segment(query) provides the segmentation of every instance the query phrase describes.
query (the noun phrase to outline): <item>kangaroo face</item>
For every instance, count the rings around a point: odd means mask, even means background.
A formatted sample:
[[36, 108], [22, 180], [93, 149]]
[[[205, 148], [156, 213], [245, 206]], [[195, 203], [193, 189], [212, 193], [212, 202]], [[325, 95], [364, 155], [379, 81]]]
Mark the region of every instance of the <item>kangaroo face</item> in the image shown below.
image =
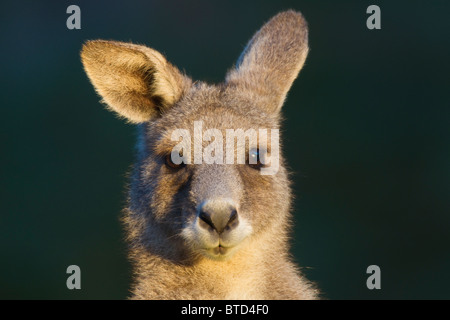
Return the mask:
[[[130, 188], [130, 208], [133, 213], [132, 235], [144, 246], [157, 251], [159, 246], [192, 254], [220, 260], [228, 258], [244, 243], [255, 237], [263, 237], [267, 229], [285, 222], [290, 196], [288, 179], [279, 152], [278, 140], [272, 140], [278, 133], [280, 111], [287, 93], [304, 63], [308, 51], [306, 23], [300, 13], [289, 11], [279, 14], [266, 23], [251, 39], [234, 68], [229, 71], [223, 84], [211, 86], [199, 82], [195, 83], [167, 61], [159, 52], [144, 46], [127, 43], [98, 40], [87, 42], [82, 49], [82, 61], [90, 80], [109, 108], [130, 122], [139, 124], [140, 129], [137, 161]], [[238, 142], [242, 135], [249, 137]]]
[[[272, 213], [277, 212], [286, 212], [289, 205], [289, 193], [287, 180], [283, 167], [273, 175], [262, 175], [261, 170], [264, 165], [257, 161], [252, 165], [249, 158], [253, 155], [261, 157], [260, 152], [264, 152], [270, 157], [271, 145], [261, 135], [258, 140], [245, 139], [245, 145], [238, 145], [238, 137], [229, 135], [230, 130], [246, 132], [250, 129], [257, 133], [259, 129], [278, 129], [278, 118], [270, 114], [265, 114], [250, 100], [229, 88], [211, 87], [201, 84], [189, 90], [185, 97], [158, 119], [146, 125], [140, 147], [139, 154], [145, 155], [140, 171], [146, 173], [139, 179], [149, 197], [148, 204], [151, 208], [151, 214], [157, 222], [165, 225], [169, 237], [181, 237], [187, 248], [193, 253], [200, 253], [214, 259], [224, 259], [230, 257], [243, 241], [253, 234], [260, 233], [277, 221], [284, 218]], [[183, 163], [175, 164], [171, 156], [180, 140], [173, 138], [173, 133], [181, 129], [187, 131], [190, 138], [186, 142], [191, 147], [183, 150]], [[221, 140], [214, 152], [223, 151], [220, 163], [207, 163], [207, 159], [202, 159], [201, 163], [194, 163], [196, 150], [200, 147], [200, 154], [205, 155], [216, 138]], [[228, 156], [227, 141], [231, 141], [232, 136], [233, 163], [225, 163]], [[212, 129], [218, 136], [208, 140], [207, 133]], [[238, 154], [243, 154], [246, 158], [238, 164]], [[258, 149], [260, 145], [267, 146], [267, 151]]]

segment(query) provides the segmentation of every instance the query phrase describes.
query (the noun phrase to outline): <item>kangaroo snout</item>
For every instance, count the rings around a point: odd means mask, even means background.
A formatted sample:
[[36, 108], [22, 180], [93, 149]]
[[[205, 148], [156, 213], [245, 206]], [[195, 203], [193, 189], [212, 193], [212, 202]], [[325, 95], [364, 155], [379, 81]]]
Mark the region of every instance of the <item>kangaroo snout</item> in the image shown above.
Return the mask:
[[198, 250], [208, 257], [213, 259], [222, 260], [231, 257], [242, 242], [246, 238], [252, 233], [252, 228], [247, 220], [244, 216], [239, 214], [238, 204], [230, 198], [216, 197], [212, 197], [200, 203], [197, 208], [196, 218], [194, 223], [187, 225], [184, 231], [185, 238]]
[[203, 202], [199, 205], [198, 210], [199, 225], [203, 228], [208, 230], [212, 232], [216, 232], [220, 235], [224, 232], [230, 231], [236, 228], [239, 223], [239, 219], [237, 209], [233, 201], [229, 199], [212, 199]]

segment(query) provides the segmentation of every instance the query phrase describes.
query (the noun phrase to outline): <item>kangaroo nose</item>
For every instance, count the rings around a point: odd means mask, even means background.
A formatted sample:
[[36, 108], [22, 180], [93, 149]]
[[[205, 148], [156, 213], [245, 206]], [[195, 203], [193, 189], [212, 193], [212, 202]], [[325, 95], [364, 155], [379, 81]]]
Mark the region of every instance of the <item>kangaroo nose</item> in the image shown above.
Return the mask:
[[239, 223], [238, 214], [235, 206], [231, 200], [217, 199], [204, 201], [199, 207], [198, 212], [199, 222], [202, 227], [206, 229], [211, 228], [216, 231], [220, 234], [225, 231], [233, 230]]

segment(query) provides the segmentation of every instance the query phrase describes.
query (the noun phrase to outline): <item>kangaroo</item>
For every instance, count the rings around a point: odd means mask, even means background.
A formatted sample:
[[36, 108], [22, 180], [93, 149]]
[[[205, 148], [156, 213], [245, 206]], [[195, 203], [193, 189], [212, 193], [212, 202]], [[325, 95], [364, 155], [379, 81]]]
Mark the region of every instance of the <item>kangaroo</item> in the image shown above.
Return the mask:
[[[233, 138], [233, 151], [245, 150], [245, 161], [230, 164], [217, 161], [210, 163], [191, 161], [197, 151], [190, 152], [191, 145], [207, 146], [213, 139], [197, 138], [194, 124], [202, 123], [201, 132], [214, 127], [215, 142], [219, 142], [218, 135], [228, 130], [279, 129], [281, 118], [280, 111], [288, 91], [303, 65], [308, 53], [308, 30], [306, 21], [300, 13], [290, 10], [278, 14], [271, 19], [251, 38], [234, 67], [229, 70], [223, 83], [214, 85], [192, 80], [167, 61], [165, 57], [155, 50], [142, 45], [102, 40], [88, 41], [83, 46], [81, 55], [84, 68], [91, 82], [107, 107], [129, 122], [137, 124], [138, 136], [136, 158], [130, 177], [128, 203], [122, 217], [134, 273], [130, 299], [319, 299], [319, 293], [315, 285], [304, 277], [290, 256], [288, 240], [292, 222], [290, 181], [280, 153], [278, 169], [271, 174], [262, 174], [261, 170], [267, 167], [263, 160], [274, 151], [273, 142], [265, 149], [259, 147], [248, 137], [248, 145], [237, 147]], [[180, 129], [192, 139], [181, 149], [176, 149], [179, 139], [173, 139], [173, 132]]]

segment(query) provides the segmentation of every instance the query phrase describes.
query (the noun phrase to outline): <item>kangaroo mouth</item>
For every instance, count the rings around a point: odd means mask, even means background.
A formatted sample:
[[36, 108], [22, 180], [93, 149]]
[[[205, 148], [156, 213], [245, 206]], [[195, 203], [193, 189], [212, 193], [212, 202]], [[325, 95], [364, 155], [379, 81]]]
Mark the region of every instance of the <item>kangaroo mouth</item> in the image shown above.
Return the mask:
[[215, 254], [222, 255], [226, 254], [228, 251], [230, 249], [219, 244], [220, 245], [214, 248], [213, 247], [213, 251]]
[[220, 244], [217, 246], [212, 248], [208, 248], [205, 250], [206, 256], [215, 260], [222, 260], [227, 258], [231, 256], [232, 247], [225, 247]]

